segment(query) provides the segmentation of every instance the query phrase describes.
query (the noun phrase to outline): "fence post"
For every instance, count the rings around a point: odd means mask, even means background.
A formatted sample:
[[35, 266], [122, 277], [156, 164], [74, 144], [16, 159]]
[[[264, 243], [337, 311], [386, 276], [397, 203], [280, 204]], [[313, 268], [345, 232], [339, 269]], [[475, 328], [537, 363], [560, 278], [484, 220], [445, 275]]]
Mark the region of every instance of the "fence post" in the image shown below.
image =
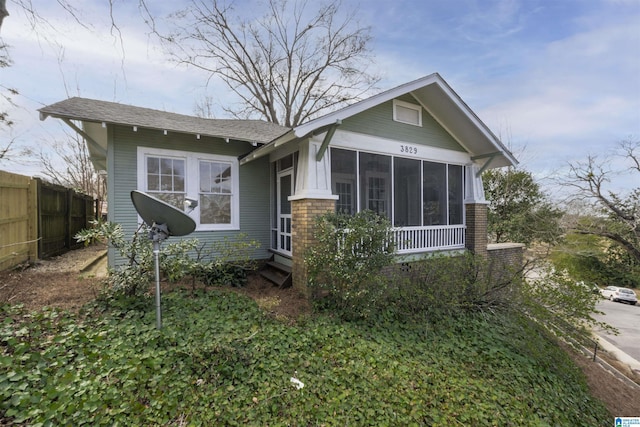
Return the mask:
[[33, 178], [29, 180], [28, 197], [28, 207], [27, 211], [29, 216], [28, 223], [28, 236], [27, 240], [32, 242], [28, 244], [29, 259], [33, 261], [39, 259], [39, 244], [40, 246], [39, 234], [40, 230], [39, 225], [39, 204], [38, 193], [39, 189], [37, 180]]
[[72, 246], [71, 237], [72, 219], [72, 210], [74, 191], [69, 188], [66, 192], [66, 200], [65, 223], [65, 247], [68, 251]]
[[36, 183], [37, 219], [38, 239], [37, 254], [39, 260], [43, 257], [44, 249], [44, 243], [42, 221], [42, 180], [39, 178], [33, 178]]

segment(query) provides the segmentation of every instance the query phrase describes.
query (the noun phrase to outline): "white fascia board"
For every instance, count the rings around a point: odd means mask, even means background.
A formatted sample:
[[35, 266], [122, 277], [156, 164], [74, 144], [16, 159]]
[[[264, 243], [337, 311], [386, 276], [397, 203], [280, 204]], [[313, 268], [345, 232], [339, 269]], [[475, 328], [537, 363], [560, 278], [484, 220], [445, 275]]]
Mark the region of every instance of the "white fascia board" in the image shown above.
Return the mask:
[[294, 132], [297, 137], [303, 137], [322, 127], [334, 124], [336, 121], [345, 119], [366, 110], [422, 87], [432, 84], [438, 84], [443, 79], [436, 73], [435, 73], [404, 84], [383, 92], [334, 112], [321, 117], [294, 128]]
[[243, 165], [273, 152], [280, 147], [285, 144], [296, 139], [296, 137], [293, 131], [290, 131], [285, 134], [261, 147], [255, 150], [254, 150], [240, 161], [240, 164]]
[[[448, 98], [466, 117], [490, 144], [494, 146], [496, 151], [499, 151], [513, 167], [518, 164], [517, 160], [489, 128], [466, 103], [443, 78], [438, 81], [438, 87], [446, 94]], [[428, 106], [423, 104], [423, 106], [436, 120], [442, 126], [452, 135], [455, 134], [440, 121], [437, 115]], [[457, 141], [469, 151], [469, 147], [464, 146], [463, 141]]]

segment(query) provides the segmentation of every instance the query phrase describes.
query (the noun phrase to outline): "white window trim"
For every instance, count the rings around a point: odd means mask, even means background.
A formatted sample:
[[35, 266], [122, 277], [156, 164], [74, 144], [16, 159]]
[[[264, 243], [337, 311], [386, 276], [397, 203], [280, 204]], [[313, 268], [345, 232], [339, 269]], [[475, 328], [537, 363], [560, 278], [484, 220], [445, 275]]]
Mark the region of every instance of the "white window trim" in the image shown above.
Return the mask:
[[146, 159], [147, 156], [154, 156], [178, 158], [185, 160], [185, 181], [186, 197], [199, 200], [199, 160], [228, 163], [231, 165], [232, 192], [231, 195], [231, 224], [200, 224], [200, 205], [191, 212], [187, 213], [196, 221], [196, 231], [209, 231], [238, 230], [240, 225], [239, 212], [239, 163], [237, 158], [233, 156], [218, 155], [156, 148], [139, 146], [137, 149], [137, 188], [141, 191], [147, 192], [147, 173], [146, 168], [147, 164]]
[[[393, 120], [402, 123], [422, 127], [422, 107], [419, 105], [406, 102], [394, 99], [393, 102]], [[407, 121], [402, 120], [398, 117], [397, 112], [397, 108], [398, 106], [416, 111], [418, 112], [418, 123], [414, 123]]]

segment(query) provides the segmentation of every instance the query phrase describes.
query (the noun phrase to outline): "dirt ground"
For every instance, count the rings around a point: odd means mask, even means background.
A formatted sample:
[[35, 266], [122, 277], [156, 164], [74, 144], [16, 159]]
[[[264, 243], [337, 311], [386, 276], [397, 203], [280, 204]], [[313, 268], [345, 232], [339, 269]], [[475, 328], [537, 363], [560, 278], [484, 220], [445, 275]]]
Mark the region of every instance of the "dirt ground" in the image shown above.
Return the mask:
[[[105, 251], [105, 246], [95, 245], [89, 247], [69, 252], [61, 256], [12, 270], [0, 272], [0, 303], [24, 304], [27, 309], [36, 309], [46, 306], [51, 306], [63, 309], [74, 310], [97, 297], [102, 287], [107, 271], [98, 263], [98, 268], [88, 267], [89, 263]], [[566, 349], [573, 359], [586, 375], [592, 394], [603, 402], [613, 416], [640, 416], [640, 386], [635, 387], [619, 379], [590, 358]], [[311, 312], [310, 306], [304, 297], [292, 288], [280, 289], [257, 275], [250, 275], [247, 286], [236, 290], [253, 298], [262, 309], [274, 316], [287, 322], [294, 322], [298, 318]], [[640, 385], [640, 375], [633, 373], [625, 366], [600, 353], [610, 364], [614, 365]]]

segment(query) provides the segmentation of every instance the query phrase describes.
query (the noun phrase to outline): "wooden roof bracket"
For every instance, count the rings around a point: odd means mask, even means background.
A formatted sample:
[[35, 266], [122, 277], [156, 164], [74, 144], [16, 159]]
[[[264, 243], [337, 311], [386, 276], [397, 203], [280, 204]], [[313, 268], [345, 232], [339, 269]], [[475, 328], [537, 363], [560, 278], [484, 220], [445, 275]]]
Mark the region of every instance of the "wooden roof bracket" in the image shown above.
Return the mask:
[[484, 171], [488, 168], [495, 158], [502, 154], [501, 152], [492, 152], [494, 153], [481, 154], [483, 155], [476, 156], [472, 156], [471, 159], [473, 161], [485, 158], [487, 158], [487, 160], [483, 165], [476, 173], [476, 177], [480, 177]]
[[106, 157], [107, 153], [106, 149], [101, 146], [90, 136], [83, 130], [73, 123], [70, 119], [62, 118], [63, 121], [76, 132], [82, 136], [86, 140], [87, 144], [91, 146], [96, 152], [105, 157]]
[[320, 162], [322, 159], [338, 126], [342, 124], [342, 121], [338, 118], [335, 123], [330, 126], [318, 151], [316, 155], [316, 162]]

